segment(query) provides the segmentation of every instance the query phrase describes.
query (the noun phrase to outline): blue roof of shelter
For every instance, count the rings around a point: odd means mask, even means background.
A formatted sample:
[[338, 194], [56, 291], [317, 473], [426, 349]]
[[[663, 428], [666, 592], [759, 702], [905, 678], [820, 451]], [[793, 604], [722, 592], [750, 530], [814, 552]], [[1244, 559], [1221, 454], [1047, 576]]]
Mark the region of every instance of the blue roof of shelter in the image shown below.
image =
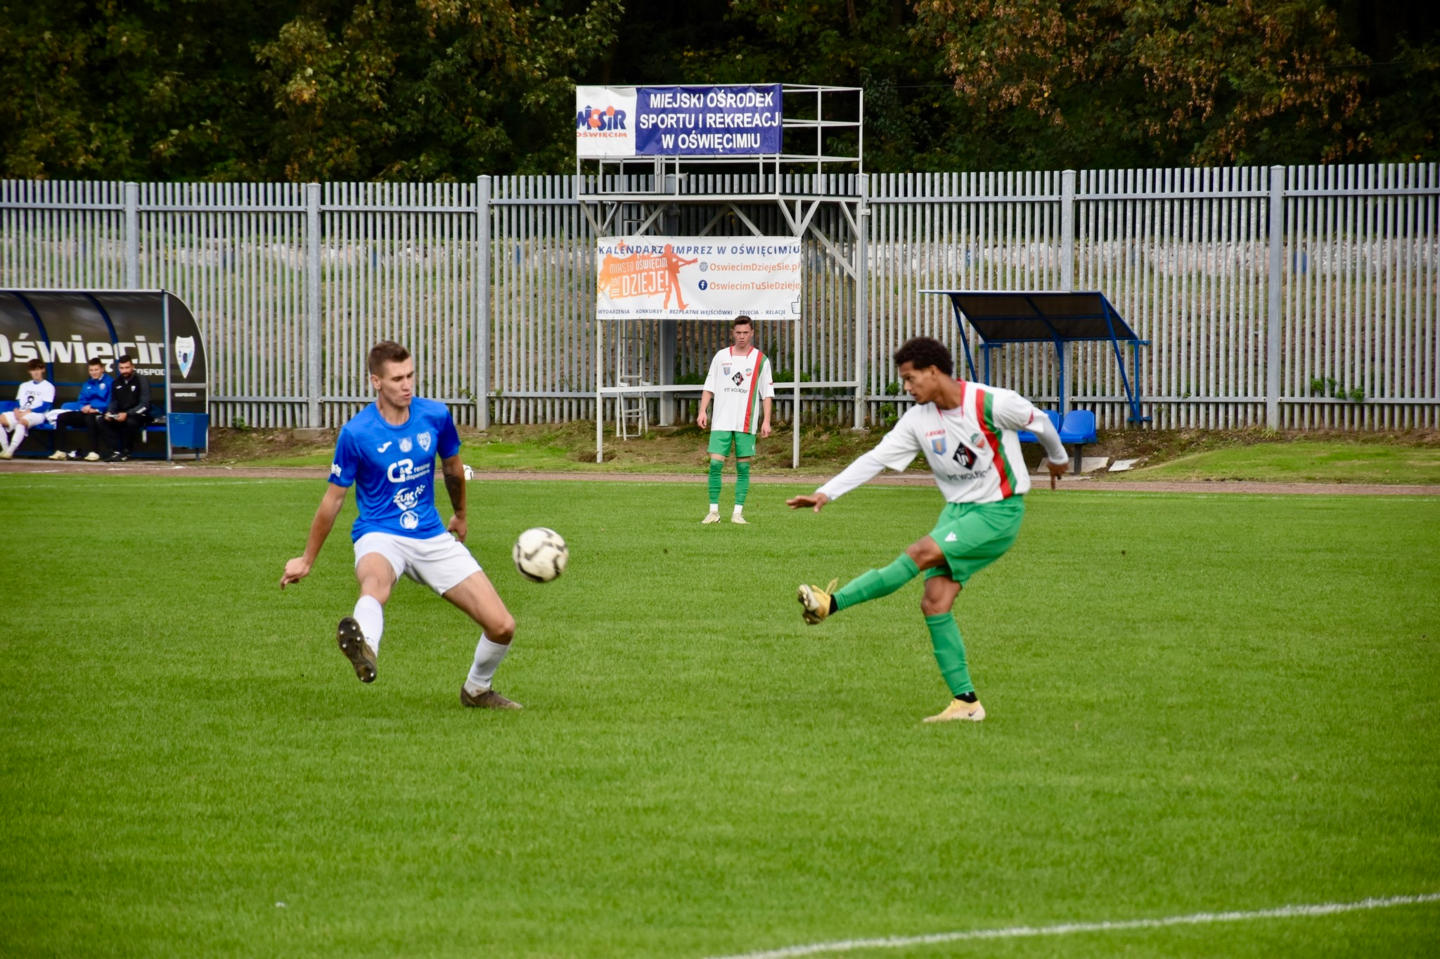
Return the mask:
[[949, 297], [956, 308], [986, 343], [1135, 340], [1139, 339], [1101, 292], [922, 290]]

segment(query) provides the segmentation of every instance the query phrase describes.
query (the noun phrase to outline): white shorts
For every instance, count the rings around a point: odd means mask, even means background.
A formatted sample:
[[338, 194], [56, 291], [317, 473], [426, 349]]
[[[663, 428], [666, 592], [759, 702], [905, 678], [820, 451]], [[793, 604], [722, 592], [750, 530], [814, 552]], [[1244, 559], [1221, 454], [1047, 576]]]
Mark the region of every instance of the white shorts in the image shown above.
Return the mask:
[[361, 536], [354, 544], [356, 566], [364, 556], [373, 553], [380, 554], [389, 562], [398, 580], [402, 574], [432, 588], [435, 592], [443, 595], [473, 574], [482, 571], [479, 564], [464, 545], [448, 533], [421, 539], [380, 532], [371, 532]]
[[42, 425], [46, 422], [46, 416], [42, 413], [24, 412], [17, 409], [8, 411], [8, 416], [15, 423], [22, 423], [28, 427], [34, 427]]

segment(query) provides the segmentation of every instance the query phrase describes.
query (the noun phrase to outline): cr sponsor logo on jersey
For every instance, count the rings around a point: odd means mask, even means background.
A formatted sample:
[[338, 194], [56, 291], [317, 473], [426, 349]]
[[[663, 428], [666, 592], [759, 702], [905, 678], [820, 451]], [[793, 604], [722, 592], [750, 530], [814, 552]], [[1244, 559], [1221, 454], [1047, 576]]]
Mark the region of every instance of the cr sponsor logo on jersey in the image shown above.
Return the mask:
[[388, 468], [387, 475], [391, 482], [396, 484], [407, 483], [430, 474], [432, 470], [431, 464], [427, 462], [416, 465], [410, 458], [403, 458], [392, 463]]

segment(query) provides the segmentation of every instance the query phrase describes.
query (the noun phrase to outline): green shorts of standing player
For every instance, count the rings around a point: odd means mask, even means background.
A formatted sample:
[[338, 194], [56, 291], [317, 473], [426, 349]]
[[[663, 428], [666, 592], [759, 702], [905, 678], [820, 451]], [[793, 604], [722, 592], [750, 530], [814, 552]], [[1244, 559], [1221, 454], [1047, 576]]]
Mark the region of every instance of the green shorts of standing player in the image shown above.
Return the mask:
[[713, 357], [702, 392], [697, 424], [701, 429], [710, 428], [708, 475], [709, 510], [701, 522], [705, 524], [718, 523], [724, 464], [733, 449], [736, 459], [736, 487], [731, 522], [746, 525], [743, 513], [750, 483], [750, 463], [755, 453], [756, 434], [763, 438], [771, 435], [771, 417], [774, 390], [769, 359], [753, 345], [754, 327], [751, 317], [740, 315], [732, 323], [732, 346], [721, 350]]
[[1019, 393], [954, 379], [950, 353], [939, 341], [922, 337], [907, 341], [893, 356], [906, 392], [917, 401], [880, 443], [812, 494], [791, 498], [786, 505], [820, 511], [826, 504], [876, 476], [884, 468], [903, 470], [917, 454], [924, 455], [946, 503], [932, 530], [912, 544], [886, 567], [868, 570], [839, 589], [803, 584], [797, 590], [804, 620], [813, 625], [851, 606], [891, 594], [923, 572], [925, 576], [921, 608], [939, 670], [953, 698], [941, 712], [926, 718], [925, 722], [982, 721], [986, 714], [971, 680], [963, 638], [951, 608], [970, 577], [1001, 557], [1017, 539], [1024, 513], [1024, 495], [1031, 488], [1017, 432], [1031, 430], [1045, 449], [1052, 490], [1067, 468], [1068, 456], [1051, 421]]

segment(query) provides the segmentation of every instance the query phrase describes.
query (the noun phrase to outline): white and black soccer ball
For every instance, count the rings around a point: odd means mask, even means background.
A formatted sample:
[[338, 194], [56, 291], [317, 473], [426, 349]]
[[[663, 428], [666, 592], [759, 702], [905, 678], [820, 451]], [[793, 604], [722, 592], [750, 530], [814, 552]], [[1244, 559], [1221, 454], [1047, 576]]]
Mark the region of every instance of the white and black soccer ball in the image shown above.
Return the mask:
[[514, 545], [512, 554], [515, 565], [521, 575], [535, 582], [550, 582], [562, 574], [568, 562], [568, 548], [562, 536], [552, 529], [541, 527], [534, 527], [521, 532]]

